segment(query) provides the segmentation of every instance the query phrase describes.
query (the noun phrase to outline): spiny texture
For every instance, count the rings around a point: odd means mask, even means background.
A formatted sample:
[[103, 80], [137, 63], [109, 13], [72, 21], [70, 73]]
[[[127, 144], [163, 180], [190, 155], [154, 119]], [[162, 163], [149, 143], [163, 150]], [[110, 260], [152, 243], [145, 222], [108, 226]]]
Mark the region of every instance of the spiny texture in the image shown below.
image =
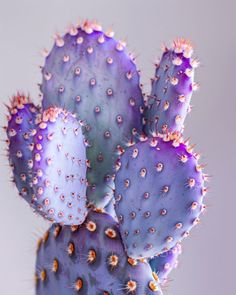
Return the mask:
[[109, 215], [101, 213], [90, 212], [85, 222], [82, 226], [70, 227], [67, 226], [61, 227], [55, 223], [39, 242], [39, 246], [37, 255], [36, 274], [36, 295], [53, 295], [51, 294], [63, 295], [84, 294], [91, 295], [110, 295], [133, 294], [141, 295], [148, 294], [162, 294], [160, 287], [152, 274], [151, 268], [147, 262], [138, 262], [132, 259], [127, 258], [121, 240], [118, 227], [116, 223]]
[[158, 133], [162, 133], [178, 131], [183, 131], [185, 118], [190, 109], [190, 102], [193, 90], [198, 86], [194, 81], [194, 68], [198, 66], [198, 61], [192, 57], [193, 49], [189, 42], [182, 39], [178, 39], [173, 42], [173, 47], [169, 49], [165, 48], [163, 55], [159, 64], [156, 65], [156, 71], [154, 79], [152, 79], [152, 89], [151, 94], [148, 99], [147, 106], [144, 117], [145, 129], [147, 134], [156, 136]]
[[77, 224], [81, 224], [85, 219], [87, 213], [86, 204], [86, 152], [81, 128], [75, 117], [70, 113], [58, 108], [50, 108], [44, 111], [38, 124], [34, 138], [34, 144], [33, 157], [34, 161], [33, 168], [33, 177], [32, 182], [34, 193], [34, 197], [38, 210], [44, 212], [45, 216], [50, 220], [70, 225]]
[[178, 263], [178, 258], [182, 251], [182, 249], [181, 244], [176, 244], [173, 248], [166, 252], [162, 253], [155, 257], [151, 259], [150, 259], [149, 263], [153, 271], [157, 276], [161, 285], [163, 285], [168, 281], [168, 277], [171, 271], [177, 267]]
[[8, 144], [8, 151], [9, 161], [13, 171], [13, 179], [20, 194], [34, 209], [34, 203], [32, 197], [33, 193], [32, 188], [30, 185], [31, 179], [31, 169], [33, 165], [32, 155], [33, 145], [33, 136], [35, 132], [35, 121], [38, 114], [38, 108], [33, 105], [28, 97], [19, 93], [12, 98], [11, 104], [8, 108], [9, 112], [8, 121], [8, 125], [6, 130], [8, 138], [7, 142]]
[[104, 207], [110, 200], [113, 195], [116, 154], [123, 150], [136, 132], [142, 130], [140, 111], [143, 112], [143, 100], [139, 82], [139, 74], [134, 63], [133, 58], [126, 53], [124, 42], [118, 42], [113, 39], [113, 32], [104, 33], [98, 25], [86, 22], [81, 27], [73, 28], [63, 37], [57, 37], [54, 47], [47, 57], [43, 70], [43, 80], [41, 88], [43, 95], [43, 109], [53, 106], [59, 106], [77, 114], [79, 119], [84, 124], [84, 134], [86, 138], [88, 147], [87, 152], [87, 157], [90, 163], [90, 167], [87, 172], [87, 177], [89, 185], [87, 194], [90, 202], [99, 207]]
[[191, 147], [188, 147], [176, 133], [162, 138], [156, 138], [150, 139], [144, 142], [139, 142], [125, 152], [121, 159], [121, 167], [116, 178], [116, 205], [115, 209], [120, 223], [121, 234], [128, 254], [131, 258], [150, 257], [159, 254], [171, 248], [184, 237], [188, 236], [191, 228], [199, 222], [199, 216], [203, 208], [203, 196], [205, 192], [204, 185], [204, 176], [201, 170], [202, 166], [197, 163], [196, 155], [191, 153]]

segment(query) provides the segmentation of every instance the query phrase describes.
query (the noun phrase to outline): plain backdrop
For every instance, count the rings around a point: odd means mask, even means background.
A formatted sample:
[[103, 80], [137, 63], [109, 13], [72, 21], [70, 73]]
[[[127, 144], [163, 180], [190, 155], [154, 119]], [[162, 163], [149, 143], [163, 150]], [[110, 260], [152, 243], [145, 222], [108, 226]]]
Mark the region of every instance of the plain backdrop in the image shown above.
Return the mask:
[[[138, 66], [142, 72], [142, 81], [148, 93], [150, 86], [150, 79], [154, 72], [153, 62], [161, 55], [160, 45], [164, 42], [168, 43], [177, 36], [182, 36], [192, 41], [201, 64], [196, 77], [202, 88], [193, 96], [193, 111], [187, 120], [185, 136], [190, 136], [192, 142], [197, 144], [196, 150], [202, 153], [202, 162], [207, 164], [207, 172], [213, 176], [209, 184], [210, 190], [206, 200], [208, 209], [199, 226], [191, 232], [191, 237], [182, 244], [184, 248], [178, 269], [171, 274], [170, 282], [164, 290], [164, 295], [210, 295], [235, 294], [235, 270], [236, 262], [235, 255], [236, 229], [235, 218], [236, 198], [234, 185], [236, 181], [235, 169], [236, 165], [235, 148], [236, 150], [235, 127], [236, 97], [235, 93], [236, 81], [235, 71], [236, 53], [236, 9], [235, 0], [118, 0], [42, 0], [38, 1], [26, 0], [0, 0], [0, 97], [1, 125], [6, 124], [4, 103], [8, 102], [9, 97], [18, 90], [23, 90], [31, 94], [35, 102], [39, 102], [37, 84], [42, 80], [38, 66], [44, 62], [39, 52], [45, 47], [49, 49], [52, 45], [54, 32], [63, 32], [71, 24], [82, 18], [97, 19], [107, 28], [114, 28], [117, 38], [125, 39], [130, 50], [135, 52], [138, 57]], [[34, 276], [35, 248], [37, 239], [49, 225], [40, 218], [35, 216], [24, 202], [18, 197], [16, 189], [10, 182], [10, 172], [5, 155], [4, 132], [1, 130], [0, 164], [0, 295], [34, 295]]]

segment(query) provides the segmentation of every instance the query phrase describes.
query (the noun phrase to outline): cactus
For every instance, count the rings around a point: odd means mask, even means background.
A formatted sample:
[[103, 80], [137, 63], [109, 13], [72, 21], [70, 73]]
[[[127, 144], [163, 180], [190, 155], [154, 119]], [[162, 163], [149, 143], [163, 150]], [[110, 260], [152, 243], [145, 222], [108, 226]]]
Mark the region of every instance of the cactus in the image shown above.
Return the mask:
[[19, 93], [18, 93], [12, 97], [11, 103], [8, 109], [8, 126], [6, 127], [8, 150], [8, 156], [10, 164], [12, 168], [13, 176], [13, 180], [19, 192], [20, 196], [28, 202], [33, 209], [35, 209], [35, 204], [33, 198], [33, 192], [32, 188], [30, 184], [32, 175], [31, 170], [33, 166], [32, 154], [33, 144], [33, 137], [35, 130], [36, 123], [35, 121], [39, 112], [38, 108], [34, 106], [29, 97]]
[[81, 27], [73, 28], [63, 37], [57, 37], [54, 47], [47, 57], [43, 70], [43, 79], [41, 88], [43, 95], [43, 109], [53, 106], [63, 107], [76, 114], [84, 126], [84, 134], [88, 143], [87, 157], [90, 162], [90, 167], [87, 172], [87, 176], [89, 184], [87, 194], [90, 203], [98, 207], [105, 207], [113, 195], [113, 176], [115, 172], [115, 161], [120, 150], [124, 149], [126, 145], [132, 138], [134, 133], [142, 130], [140, 111], [143, 111], [143, 98], [139, 83], [139, 74], [132, 58], [126, 52], [124, 42], [118, 42], [113, 39], [113, 32], [104, 33], [100, 26], [86, 21]]
[[163, 138], [151, 138], [145, 141], [137, 143], [124, 153], [121, 159], [121, 166], [116, 177], [116, 205], [115, 209], [121, 226], [121, 233], [128, 255], [133, 258], [148, 257], [154, 256], [171, 248], [179, 241], [188, 235], [191, 228], [199, 222], [199, 216], [203, 208], [204, 180], [204, 176], [198, 163], [195, 154], [191, 153], [191, 149], [178, 134], [171, 134]]
[[117, 216], [115, 210], [115, 200], [116, 199], [112, 198], [108, 205], [104, 208], [105, 212], [112, 216], [114, 220], [118, 221]]
[[158, 133], [175, 132], [173, 131], [183, 132], [184, 121], [187, 114], [191, 109], [190, 102], [193, 90], [196, 90], [198, 84], [194, 82], [194, 70], [198, 65], [198, 60], [192, 57], [193, 50], [190, 42], [183, 39], [176, 39], [173, 43], [172, 49], [164, 48], [164, 53], [159, 63], [156, 64], [156, 71], [155, 76], [152, 80], [152, 89], [151, 94], [148, 99], [147, 106], [144, 117], [145, 129], [146, 133], [152, 135], [157, 135]]
[[154, 277], [156, 275], [158, 278], [161, 285], [165, 285], [168, 280], [168, 277], [171, 271], [177, 267], [178, 263], [178, 258], [181, 253], [182, 253], [182, 249], [181, 244], [176, 244], [173, 248], [168, 251], [161, 254], [151, 259], [150, 259], [149, 263], [154, 273]]
[[87, 211], [86, 206], [86, 154], [81, 127], [75, 118], [67, 112], [56, 108], [47, 110], [41, 114], [38, 107], [34, 106], [29, 97], [19, 94], [12, 98], [11, 104], [8, 108], [9, 111], [7, 131], [8, 141], [8, 153], [10, 165], [13, 169], [13, 179], [18, 189], [21, 196], [28, 202], [35, 212], [50, 220], [67, 224], [79, 224], [83, 222], [86, 216]]
[[180, 242], [188, 236], [193, 226], [199, 223], [199, 217], [205, 208], [203, 201], [207, 190], [204, 183], [208, 176], [202, 172], [204, 165], [199, 164], [199, 155], [193, 151], [193, 146], [183, 139], [184, 121], [189, 110], [192, 93], [197, 86], [193, 79], [194, 69], [199, 63], [192, 56], [192, 47], [189, 42], [178, 38], [170, 49], [165, 49], [153, 81], [151, 94], [146, 102], [143, 98], [139, 77], [132, 55], [127, 53], [124, 42], [114, 40], [112, 31], [104, 33], [98, 24], [85, 21], [81, 26], [73, 27], [62, 37], [56, 36], [56, 41], [42, 68], [43, 81], [40, 87], [42, 92], [42, 108], [34, 106], [28, 97], [18, 94], [13, 97], [9, 110], [7, 133], [8, 152], [10, 163], [13, 169], [13, 179], [21, 195], [30, 205], [37, 212], [54, 223], [39, 242], [38, 247], [36, 269], [36, 295], [54, 294], [68, 295], [76, 294], [162, 294], [161, 288], [176, 263], [180, 250]]
[[116, 222], [108, 215], [104, 213], [90, 212], [89, 213], [85, 222], [82, 226], [71, 227], [67, 226], [61, 227], [55, 223], [39, 242], [37, 257], [36, 272], [36, 279], [37, 283], [36, 292], [37, 295], [58, 294], [68, 295], [73, 294], [88, 294], [92, 295], [99, 294], [135, 294], [139, 295], [150, 294], [162, 294], [161, 290], [155, 276], [153, 277], [151, 269], [147, 262], [140, 262], [127, 258], [119, 233], [119, 229]]
[[44, 111], [38, 123], [34, 137], [33, 161], [34, 161], [32, 171], [34, 176], [32, 180], [35, 201], [37, 204], [37, 209], [43, 212], [48, 219], [54, 221], [69, 225], [79, 224], [83, 223], [87, 213], [86, 202], [86, 171], [87, 167], [86, 162], [86, 152], [81, 128], [78, 122], [74, 116], [66, 111], [56, 108], [50, 108]]

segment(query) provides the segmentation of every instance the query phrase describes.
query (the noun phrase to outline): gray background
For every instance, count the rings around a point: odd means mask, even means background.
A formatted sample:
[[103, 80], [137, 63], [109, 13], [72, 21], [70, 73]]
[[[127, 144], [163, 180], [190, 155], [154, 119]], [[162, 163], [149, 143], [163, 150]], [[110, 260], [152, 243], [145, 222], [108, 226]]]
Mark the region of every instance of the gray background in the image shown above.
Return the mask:
[[[73, 0], [43, 0], [37, 1], [27, 0], [0, 0], [0, 72], [1, 126], [5, 123], [3, 102], [7, 102], [9, 97], [17, 90], [29, 91], [36, 101], [38, 101], [38, 89], [36, 84], [42, 80], [37, 66], [43, 62], [40, 52], [43, 47], [50, 48], [53, 41], [52, 36], [55, 31], [61, 32], [71, 23], [75, 23], [78, 18], [97, 18], [105, 28], [113, 27], [118, 38], [126, 38], [130, 49], [138, 54], [138, 66], [143, 71], [142, 80], [147, 91], [150, 87], [149, 78], [154, 74], [153, 61], [161, 55], [160, 46], [163, 42], [169, 42], [178, 35], [191, 39], [196, 49], [196, 55], [202, 60], [197, 75], [202, 88], [193, 96], [193, 110], [187, 121], [186, 136], [190, 136], [193, 143], [197, 143], [196, 150], [203, 153], [202, 161], [207, 163], [207, 171], [213, 176], [207, 198], [208, 211], [202, 219], [201, 225], [192, 232], [191, 237], [184, 242], [184, 250], [178, 270], [172, 273], [168, 287], [164, 289], [166, 295], [210, 295], [235, 294], [235, 225], [235, 214], [236, 198], [234, 189], [236, 160], [234, 152], [236, 147], [235, 132], [235, 89], [236, 33], [235, 0], [196, 0], [108, 0], [89, 0], [85, 1]], [[0, 295], [20, 294], [25, 295], [34, 295], [34, 283], [33, 279], [36, 241], [48, 226], [41, 218], [35, 216], [28, 207], [17, 195], [17, 191], [9, 181], [9, 171], [3, 150], [5, 146], [1, 141], [0, 212]], [[5, 134], [1, 131], [1, 140]]]

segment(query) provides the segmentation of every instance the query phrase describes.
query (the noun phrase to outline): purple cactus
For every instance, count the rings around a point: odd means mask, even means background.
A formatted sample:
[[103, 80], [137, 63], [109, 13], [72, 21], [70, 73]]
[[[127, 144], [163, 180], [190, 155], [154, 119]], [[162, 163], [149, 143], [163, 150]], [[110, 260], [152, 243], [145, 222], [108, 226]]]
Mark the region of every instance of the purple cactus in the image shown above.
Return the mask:
[[107, 205], [113, 195], [114, 184], [115, 162], [121, 149], [123, 150], [132, 138], [134, 133], [142, 129], [140, 111], [143, 112], [143, 98], [139, 83], [139, 74], [132, 58], [126, 52], [124, 42], [113, 40], [113, 32], [104, 33], [100, 26], [86, 21], [81, 27], [73, 28], [65, 36], [57, 38], [54, 47], [47, 57], [42, 71], [43, 79], [41, 90], [43, 94], [43, 108], [45, 109], [51, 106], [59, 106], [77, 114], [78, 119], [84, 124], [84, 134], [87, 141], [87, 158], [91, 162], [87, 174], [89, 185], [87, 193], [89, 202], [98, 207], [103, 207]]
[[145, 129], [147, 134], [156, 136], [158, 133], [162, 133], [178, 131], [183, 131], [185, 118], [187, 114], [191, 109], [190, 104], [192, 93], [197, 87], [197, 83], [194, 82], [194, 70], [198, 65], [198, 61], [196, 58], [192, 58], [193, 49], [190, 43], [183, 39], [178, 39], [173, 42], [173, 46], [169, 49], [165, 47], [163, 55], [160, 61], [160, 63], [156, 64], [156, 71], [155, 76], [152, 80], [152, 89], [151, 94], [148, 99], [147, 106], [144, 117]]
[[86, 21], [81, 26], [73, 27], [62, 37], [57, 36], [54, 46], [47, 56], [42, 72], [43, 78], [41, 89], [43, 98], [42, 108], [34, 106], [28, 97], [18, 94], [13, 97], [9, 110], [8, 123], [6, 128], [10, 164], [13, 169], [13, 179], [21, 195], [31, 206], [34, 210], [54, 223], [39, 242], [38, 246], [36, 270], [36, 295], [60, 294], [64, 295], [81, 294], [100, 295], [123, 294], [162, 294], [160, 286], [164, 284], [180, 253], [180, 243], [189, 233], [193, 226], [199, 223], [199, 216], [204, 209], [203, 198], [207, 190], [203, 184], [207, 177], [202, 171], [203, 165], [198, 163], [199, 156], [182, 136], [185, 118], [190, 109], [190, 101], [193, 91], [197, 86], [193, 79], [194, 69], [199, 63], [192, 56], [192, 47], [189, 42], [178, 38], [170, 49], [165, 48], [162, 58], [157, 66], [151, 94], [145, 105], [140, 85], [140, 77], [132, 56], [127, 53], [124, 42], [114, 40], [112, 31], [104, 33], [98, 24]]
[[168, 251], [160, 254], [154, 258], [150, 259], [149, 263], [154, 273], [154, 277], [156, 275], [161, 285], [165, 285], [167, 283], [170, 272], [177, 267], [179, 255], [182, 253], [182, 249], [181, 244], [178, 243], [172, 248]]
[[44, 212], [44, 215], [50, 220], [69, 225], [79, 224], [83, 223], [87, 213], [86, 202], [86, 172], [87, 166], [86, 161], [86, 152], [84, 143], [84, 139], [80, 125], [73, 115], [64, 110], [56, 108], [50, 108], [44, 111], [38, 123], [34, 138], [33, 161], [32, 175], [33, 173], [32, 185], [34, 193], [34, 200], [37, 204], [37, 210]]
[[106, 213], [107, 213], [111, 216], [112, 216], [114, 220], [118, 221], [117, 216], [115, 210], [115, 200], [113, 197], [112, 199], [109, 203], [104, 209]]
[[154, 294], [161, 295], [162, 293], [155, 276], [153, 277], [151, 269], [148, 263], [136, 261], [127, 257], [121, 240], [117, 224], [109, 215], [102, 213], [90, 212], [84, 224], [80, 227], [76, 226], [72, 227], [66, 226], [62, 227], [56, 224], [51, 227], [50, 229], [39, 242], [38, 246], [36, 270], [36, 279], [37, 283], [36, 290], [36, 295], [42, 295], [61, 294], [65, 295], [80, 294], [88, 294], [92, 295], [99, 294], [114, 294], [118, 295], [125, 294], [135, 294], [139, 295], [150, 294]]
[[134, 258], [150, 257], [159, 254], [168, 250], [185, 237], [187, 237], [192, 227], [199, 222], [199, 216], [202, 211], [203, 206], [204, 184], [204, 177], [201, 167], [198, 163], [196, 155], [191, 152], [191, 147], [185, 144], [179, 134], [170, 134], [162, 138], [153, 138], [136, 144], [126, 151], [121, 160], [121, 166], [116, 177], [116, 205], [115, 209], [120, 223], [121, 233], [128, 255]]
[[35, 133], [36, 120], [39, 113], [39, 109], [30, 101], [30, 98], [22, 94], [18, 93], [17, 95], [13, 96], [10, 106], [8, 108], [9, 113], [8, 118], [8, 125], [6, 129], [7, 136], [8, 152], [9, 161], [12, 168], [13, 176], [13, 180], [15, 183], [21, 197], [27, 201], [34, 210], [35, 208], [35, 203], [32, 197], [33, 193], [32, 188], [30, 184], [32, 176], [31, 170], [33, 166], [32, 152], [33, 148], [33, 137]]

